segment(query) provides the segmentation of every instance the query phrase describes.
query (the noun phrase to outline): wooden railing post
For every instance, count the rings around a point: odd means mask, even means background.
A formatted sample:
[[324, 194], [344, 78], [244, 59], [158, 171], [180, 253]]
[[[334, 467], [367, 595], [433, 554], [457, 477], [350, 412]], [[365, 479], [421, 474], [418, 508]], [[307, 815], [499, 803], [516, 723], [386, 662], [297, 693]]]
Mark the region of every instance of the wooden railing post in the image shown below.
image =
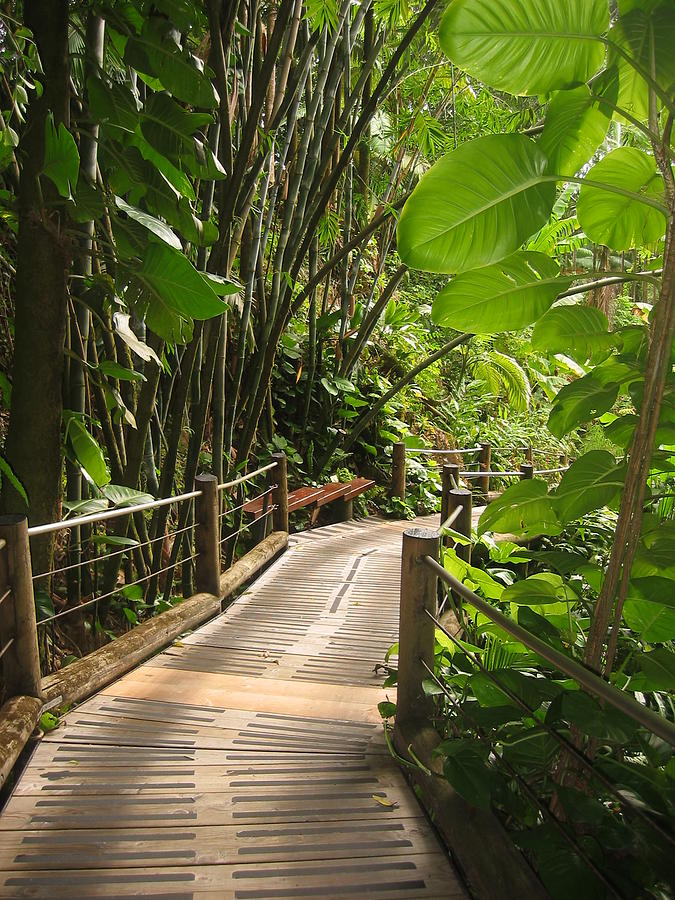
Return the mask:
[[532, 464], [533, 464], [533, 446], [529, 445], [526, 452], [526, 457], [527, 463]]
[[393, 444], [392, 455], [392, 477], [391, 496], [404, 500], [406, 495], [406, 447], [404, 442], [397, 442]]
[[525, 480], [533, 478], [534, 467], [532, 463], [520, 463], [520, 479]]
[[569, 464], [569, 460], [567, 452], [560, 455], [560, 466], [563, 467], [567, 467]]
[[[481, 471], [489, 472], [491, 465], [491, 447], [490, 443], [480, 443], [479, 466]], [[489, 497], [490, 475], [481, 475], [478, 480], [479, 490], [487, 504]]]
[[[448, 517], [461, 505], [462, 509], [453, 525], [453, 529], [466, 537], [470, 538], [471, 534], [472, 520], [472, 494], [470, 490], [462, 489], [453, 489], [449, 492], [448, 499]], [[458, 545], [456, 548], [456, 553], [459, 558], [467, 563], [471, 563], [471, 544], [466, 545]]]
[[277, 463], [276, 468], [272, 470], [272, 477], [276, 484], [271, 496], [275, 508], [272, 515], [273, 527], [275, 531], [289, 532], [288, 495], [287, 466], [287, 458], [285, 452], [277, 452], [271, 456]]
[[459, 465], [447, 463], [442, 466], [441, 479], [441, 508], [440, 521], [441, 525], [446, 521], [449, 515], [448, 504], [448, 498], [450, 491], [459, 486]]
[[197, 593], [208, 593], [216, 596], [220, 596], [220, 565], [218, 484], [216, 476], [212, 474], [200, 474], [195, 477], [195, 489], [202, 493], [195, 499], [195, 549], [198, 554], [195, 561], [195, 578]]
[[428, 719], [433, 711], [433, 700], [425, 695], [422, 685], [423, 680], [429, 676], [422, 662], [433, 670], [435, 625], [426, 612], [437, 615], [437, 576], [422, 560], [427, 555], [437, 561], [439, 553], [439, 534], [433, 530], [413, 527], [403, 533], [401, 579], [398, 674], [396, 727], [404, 728], [413, 720]]
[[3, 642], [13, 637], [13, 642], [4, 655], [2, 660], [8, 696], [27, 695], [39, 698], [42, 696], [41, 677], [28, 529], [26, 516], [11, 515], [0, 517], [0, 537], [7, 543], [0, 555], [0, 596], [5, 595], [7, 591], [11, 591], [0, 605], [0, 612], [3, 624]]

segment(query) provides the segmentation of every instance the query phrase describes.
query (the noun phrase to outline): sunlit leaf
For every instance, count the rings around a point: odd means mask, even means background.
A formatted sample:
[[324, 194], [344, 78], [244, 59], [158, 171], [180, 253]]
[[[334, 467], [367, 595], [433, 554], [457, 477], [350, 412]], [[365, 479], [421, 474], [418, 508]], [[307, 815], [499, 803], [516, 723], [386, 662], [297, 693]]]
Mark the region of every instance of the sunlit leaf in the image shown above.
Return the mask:
[[548, 220], [555, 198], [555, 183], [545, 176], [547, 161], [534, 142], [522, 135], [487, 135], [464, 144], [438, 161], [422, 178], [405, 205], [398, 224], [398, 249], [403, 262], [412, 267], [434, 272], [456, 273], [502, 260], [517, 250], [523, 242]]

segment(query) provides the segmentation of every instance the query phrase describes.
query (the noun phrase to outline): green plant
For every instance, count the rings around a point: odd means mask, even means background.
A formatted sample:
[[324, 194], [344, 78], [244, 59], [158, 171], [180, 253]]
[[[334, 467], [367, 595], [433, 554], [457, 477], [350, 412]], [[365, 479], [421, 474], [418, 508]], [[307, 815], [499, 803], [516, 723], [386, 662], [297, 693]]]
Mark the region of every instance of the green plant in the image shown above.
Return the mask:
[[[675, 187], [670, 136], [675, 112], [673, 58], [666, 46], [675, 32], [675, 14], [670, 3], [622, 4], [612, 18], [603, 0], [542, 5], [534, 0], [455, 0], [446, 10], [440, 29], [441, 45], [455, 65], [500, 91], [550, 96], [538, 141], [516, 134], [487, 135], [464, 144], [441, 159], [421, 179], [398, 220], [398, 247], [403, 261], [413, 267], [454, 276], [434, 299], [433, 321], [465, 332], [491, 335], [533, 326], [532, 345], [540, 354], [564, 361], [572, 375], [555, 388], [547, 423], [551, 434], [561, 441], [586, 424], [601, 421], [607, 439], [624, 451], [623, 459], [606, 449], [590, 449], [575, 461], [555, 488], [537, 479], [514, 484], [483, 512], [477, 533], [506, 532], [527, 538], [549, 535], [549, 549], [501, 555], [498, 563], [536, 558], [541, 570], [523, 580], [492, 568], [498, 579], [447, 554], [446, 567], [529, 628], [673, 718], [673, 703], [664, 694], [675, 686], [675, 618], [657, 583], [672, 593], [672, 525], [650, 511], [649, 493], [672, 468], [673, 381], [671, 353], [675, 321]], [[440, 641], [439, 670], [448, 693], [440, 692], [448, 738], [442, 747], [446, 777], [475, 804], [497, 806], [519, 831], [514, 839], [533, 856], [548, 889], [559, 897], [561, 867], [568, 869], [565, 889], [590, 897], [614, 892], [617, 881], [657, 896], [669, 881], [665, 843], [635, 820], [630, 804], [613, 806], [622, 791], [642, 778], [645, 788], [635, 790], [651, 816], [673, 815], [671, 747], [648, 753], [649, 736], [620, 716], [601, 707], [469, 608], [462, 617], [468, 647]], [[578, 298], [605, 285], [603, 278], [572, 286], [578, 273], [563, 273], [555, 254], [561, 207], [573, 197], [577, 221], [588, 239], [617, 251], [639, 249], [634, 261], [663, 254], [663, 277], [638, 269], [607, 280], [643, 282], [661, 291], [646, 323], [621, 324], [610, 333], [604, 312], [580, 305]], [[614, 794], [581, 771], [565, 742], [614, 777]], [[618, 507], [611, 547], [605, 530], [583, 524], [584, 517], [608, 506]], [[603, 145], [612, 121], [621, 123], [619, 146]], [[585, 558], [569, 548], [579, 538], [594, 548]], [[485, 675], [497, 666], [499, 681]]]

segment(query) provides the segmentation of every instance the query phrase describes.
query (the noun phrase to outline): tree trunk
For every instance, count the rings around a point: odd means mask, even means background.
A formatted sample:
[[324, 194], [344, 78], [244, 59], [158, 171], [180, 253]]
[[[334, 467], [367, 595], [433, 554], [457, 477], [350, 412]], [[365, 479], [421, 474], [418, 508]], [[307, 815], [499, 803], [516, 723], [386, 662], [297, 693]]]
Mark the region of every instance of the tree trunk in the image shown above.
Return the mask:
[[[62, 383], [67, 311], [67, 289], [71, 250], [70, 241], [66, 234], [66, 206], [50, 180], [38, 177], [44, 162], [45, 124], [49, 110], [53, 113], [55, 124], [68, 123], [69, 111], [68, 51], [68, 0], [33, 0], [24, 5], [24, 23], [33, 31], [42, 64], [43, 96], [33, 98], [29, 106], [26, 127], [19, 151], [22, 167], [19, 194], [19, 229], [16, 279], [15, 340], [12, 399], [5, 453], [7, 460], [26, 490], [30, 524], [43, 523], [58, 518], [62, 467], [61, 439]], [[26, 503], [4, 478], [0, 506], [3, 513], [26, 512]], [[37, 550], [40, 561], [34, 560], [37, 571], [49, 565], [51, 541], [47, 539]]]

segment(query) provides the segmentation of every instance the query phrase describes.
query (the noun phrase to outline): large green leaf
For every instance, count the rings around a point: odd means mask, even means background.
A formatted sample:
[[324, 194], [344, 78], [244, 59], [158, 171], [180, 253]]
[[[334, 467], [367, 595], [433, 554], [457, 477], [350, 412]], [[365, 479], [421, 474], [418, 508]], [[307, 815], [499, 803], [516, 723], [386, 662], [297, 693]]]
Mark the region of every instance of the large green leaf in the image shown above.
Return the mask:
[[489, 810], [491, 797], [491, 783], [490, 774], [487, 764], [487, 753], [481, 745], [472, 739], [456, 740], [443, 742], [441, 749], [445, 756], [444, 763], [444, 773], [446, 778], [455, 790], [466, 800], [471, 804]]
[[440, 45], [452, 61], [475, 77], [495, 88], [515, 94], [539, 94], [577, 85], [588, 80], [603, 64], [605, 52], [601, 37], [609, 26], [609, 10], [605, 0], [566, 0], [558, 3], [541, 0], [453, 0], [440, 23]]
[[227, 307], [219, 298], [210, 285], [194, 267], [185, 256], [163, 244], [148, 244], [142, 264], [134, 273], [136, 301], [148, 318], [148, 326], [168, 341], [183, 342], [191, 336], [191, 323], [193, 319], [206, 319], [224, 313]]
[[115, 508], [119, 508], [144, 503], [152, 502], [155, 498], [150, 494], [143, 492], [121, 485], [109, 484], [102, 488], [102, 492]]
[[479, 520], [478, 532], [479, 536], [488, 530], [500, 533], [508, 533], [530, 537], [542, 534], [558, 534], [562, 530], [547, 491], [547, 483], [538, 479], [527, 479], [513, 485], [505, 490], [502, 495], [488, 505]]
[[567, 691], [560, 695], [559, 702], [560, 713], [570, 724], [575, 725], [586, 734], [600, 739], [623, 743], [627, 743], [638, 727], [629, 717], [612, 708], [602, 708], [598, 702], [583, 691]]
[[616, 336], [608, 332], [608, 322], [604, 312], [594, 307], [575, 305], [561, 305], [549, 310], [536, 322], [532, 335], [532, 346], [536, 350], [553, 354], [564, 354], [584, 362], [596, 353], [611, 348], [616, 342]]
[[560, 576], [555, 575], [551, 577], [551, 573], [540, 573], [514, 583], [506, 588], [502, 596], [502, 601], [528, 606], [544, 606], [574, 599], [572, 592], [567, 590]]
[[132, 92], [124, 85], [114, 82], [110, 86], [97, 77], [91, 76], [87, 81], [87, 92], [90, 111], [95, 120], [104, 125], [118, 138], [125, 134], [133, 134], [139, 122], [139, 112]]
[[218, 105], [218, 97], [209, 79], [203, 72], [203, 65], [199, 59], [181, 48], [176, 39], [176, 32], [172, 23], [158, 17], [148, 17], [145, 21], [140, 35], [130, 37], [126, 45], [124, 57], [125, 62], [138, 71], [157, 78], [168, 91], [178, 99], [198, 107], [212, 109]]
[[563, 477], [553, 496], [554, 508], [561, 522], [565, 525], [587, 513], [610, 503], [623, 488], [626, 470], [625, 464], [617, 464], [613, 455], [605, 450], [593, 450], [586, 453], [573, 463]]
[[433, 272], [456, 273], [502, 260], [517, 250], [523, 242], [548, 220], [555, 198], [555, 185], [551, 176], [545, 176], [547, 159], [530, 139], [522, 135], [487, 135], [469, 142], [443, 157], [422, 178], [405, 205], [398, 224], [398, 250], [403, 261], [409, 266]]
[[675, 582], [669, 578], [658, 575], [652, 575], [644, 577], [631, 578], [629, 593], [628, 595], [629, 599], [638, 599], [675, 608]]
[[157, 93], [148, 98], [142, 114], [141, 125], [141, 132], [152, 147], [160, 153], [175, 160], [194, 152], [193, 135], [212, 121], [212, 116], [207, 113], [197, 113], [186, 110], [169, 95]]
[[169, 246], [177, 250], [182, 250], [182, 245], [179, 239], [169, 227], [165, 223], [145, 212], [127, 203], [120, 197], [116, 195], [115, 202], [117, 208], [142, 225], [163, 241]]
[[66, 421], [66, 434], [79, 463], [86, 471], [96, 485], [101, 486], [110, 481], [110, 476], [105, 461], [102, 449], [86, 428], [80, 419], [64, 410], [64, 417]]
[[548, 426], [551, 433], [560, 438], [581, 424], [610, 410], [618, 397], [619, 383], [605, 383], [594, 370], [581, 378], [564, 386], [558, 393], [549, 415]]
[[62, 122], [56, 129], [53, 116], [50, 111], [45, 120], [45, 146], [42, 173], [52, 181], [62, 197], [69, 198], [78, 181], [79, 167], [80, 162], [78, 150], [73, 136]]
[[610, 60], [615, 64], [618, 74], [618, 107], [639, 119], [647, 119], [649, 114], [649, 86], [645, 76], [652, 78], [665, 94], [672, 96], [675, 79], [675, 55], [672, 50], [675, 43], [675, 21], [671, 2], [648, 5], [653, 8], [626, 10], [609, 31]]
[[[671, 691], [675, 690], [675, 653], [666, 648], [659, 648], [648, 653], [644, 653], [640, 658], [640, 672], [631, 679], [629, 686], [631, 690], [658, 690]], [[637, 687], [638, 683], [642, 685]]]
[[588, 179], [607, 188], [585, 183], [581, 187], [577, 204], [577, 213], [581, 226], [588, 237], [597, 243], [605, 244], [616, 250], [624, 250], [634, 247], [642, 247], [659, 239], [665, 232], [666, 219], [663, 212], [643, 201], [641, 197], [656, 201], [662, 201], [664, 187], [653, 158], [635, 147], [620, 147], [610, 153], [598, 162], [588, 173]]
[[[666, 605], [645, 600], [626, 599], [623, 610], [623, 617], [626, 623], [631, 629], [639, 634], [643, 640], [650, 642], [663, 642], [675, 639], [675, 608]], [[675, 588], [673, 584], [671, 590]]]
[[581, 85], [573, 90], [562, 91], [555, 95], [549, 104], [543, 130], [538, 145], [548, 158], [550, 172], [554, 174], [574, 175], [592, 156], [595, 151], [605, 138], [611, 117], [609, 109], [594, 98], [586, 85]]
[[558, 278], [559, 268], [556, 262], [545, 254], [529, 251], [519, 251], [500, 263], [457, 275], [435, 298], [432, 309], [432, 319], [437, 324], [472, 333], [493, 333], [520, 329], [534, 321], [551, 306], [557, 295], [571, 285], [571, 279]]

